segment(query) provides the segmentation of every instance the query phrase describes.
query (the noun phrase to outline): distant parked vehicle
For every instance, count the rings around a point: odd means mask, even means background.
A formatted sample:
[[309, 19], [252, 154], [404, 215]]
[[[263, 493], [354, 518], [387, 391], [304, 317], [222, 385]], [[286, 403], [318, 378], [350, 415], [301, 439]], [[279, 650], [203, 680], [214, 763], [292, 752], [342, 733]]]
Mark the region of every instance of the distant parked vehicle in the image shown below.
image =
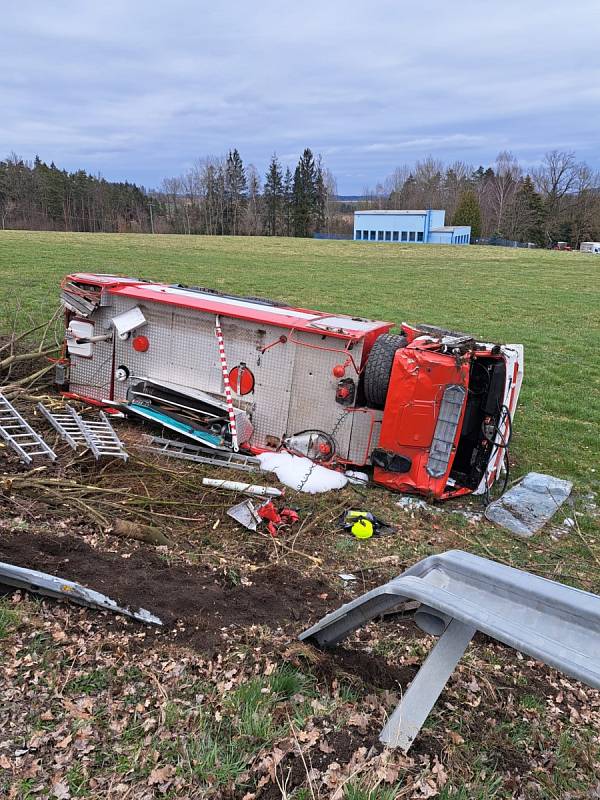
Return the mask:
[[591, 253], [600, 254], [600, 242], [582, 242], [580, 245], [580, 252], [586, 252]]
[[552, 249], [555, 250], [568, 251], [572, 251], [572, 247], [568, 243], [568, 242], [563, 241], [559, 241], [553, 245]]

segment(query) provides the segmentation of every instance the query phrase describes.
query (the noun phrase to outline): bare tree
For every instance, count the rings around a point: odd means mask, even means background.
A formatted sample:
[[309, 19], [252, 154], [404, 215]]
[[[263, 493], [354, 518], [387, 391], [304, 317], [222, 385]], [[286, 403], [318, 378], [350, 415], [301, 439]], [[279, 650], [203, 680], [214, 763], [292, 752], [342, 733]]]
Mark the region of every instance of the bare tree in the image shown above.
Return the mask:
[[246, 175], [248, 190], [247, 204], [245, 211], [245, 215], [244, 230], [247, 235], [257, 236], [262, 233], [261, 196], [260, 198], [261, 186], [260, 177], [257, 168], [252, 164], [248, 164], [246, 168]]
[[[331, 171], [327, 168], [323, 168], [323, 177], [325, 188], [326, 197], [325, 204], [325, 230], [328, 232], [339, 232], [337, 223], [338, 210], [339, 202], [337, 198], [338, 196], [337, 182], [335, 177]], [[342, 226], [346, 227], [344, 224], [345, 220], [342, 220]], [[353, 219], [348, 221], [353, 223]]]
[[532, 176], [537, 189], [545, 198], [554, 200], [562, 198], [575, 187], [579, 166], [576, 162], [574, 153], [555, 150], [545, 154], [540, 167], [532, 172]]
[[405, 164], [397, 167], [394, 170], [390, 175], [386, 177], [383, 183], [383, 187], [389, 198], [390, 202], [390, 208], [393, 208], [397, 198], [400, 194], [411, 172], [410, 167]]
[[513, 202], [519, 186], [519, 181], [522, 176], [522, 170], [515, 156], [507, 151], [503, 151], [498, 154], [495, 163], [495, 168], [493, 178], [486, 182], [486, 189], [487, 199], [492, 212], [496, 231], [504, 234], [507, 213]]

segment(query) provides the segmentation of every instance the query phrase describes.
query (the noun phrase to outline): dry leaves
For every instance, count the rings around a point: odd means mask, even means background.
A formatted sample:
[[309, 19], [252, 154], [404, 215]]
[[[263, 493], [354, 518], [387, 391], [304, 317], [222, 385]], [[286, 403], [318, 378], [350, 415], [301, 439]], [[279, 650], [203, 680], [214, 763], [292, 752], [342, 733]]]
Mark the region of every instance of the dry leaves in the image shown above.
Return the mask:
[[[176, 773], [176, 768], [168, 763], [167, 765], [153, 769], [148, 779], [148, 785], [155, 786], [157, 785], [163, 787]], [[164, 791], [167, 789], [163, 788], [160, 790]]]

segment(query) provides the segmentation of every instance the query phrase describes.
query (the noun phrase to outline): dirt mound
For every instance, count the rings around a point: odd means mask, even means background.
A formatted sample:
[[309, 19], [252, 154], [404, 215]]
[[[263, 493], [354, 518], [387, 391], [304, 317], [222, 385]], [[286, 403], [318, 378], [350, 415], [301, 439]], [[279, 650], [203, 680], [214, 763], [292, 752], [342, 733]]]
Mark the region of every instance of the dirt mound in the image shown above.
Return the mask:
[[199, 649], [212, 650], [221, 637], [221, 629], [227, 626], [265, 625], [272, 628], [292, 626], [299, 631], [337, 605], [335, 592], [324, 582], [315, 578], [308, 578], [285, 566], [271, 565], [250, 576], [251, 585], [242, 585], [238, 575], [217, 570], [207, 566], [170, 565], [157, 554], [140, 548], [126, 557], [93, 549], [83, 540], [70, 535], [57, 537], [22, 532], [0, 539], [0, 559], [19, 566], [40, 570], [72, 580], [106, 594], [121, 604], [133, 609], [143, 607], [160, 617], [167, 628], [177, 630], [177, 641], [186, 641]]
[[372, 655], [362, 651], [339, 646], [332, 650], [321, 653], [319, 660], [313, 669], [321, 677], [329, 683], [334, 677], [347, 676], [360, 680], [367, 690], [380, 689], [396, 690], [400, 688], [405, 688], [413, 679], [419, 667], [413, 665], [395, 666], [388, 663], [380, 656]]

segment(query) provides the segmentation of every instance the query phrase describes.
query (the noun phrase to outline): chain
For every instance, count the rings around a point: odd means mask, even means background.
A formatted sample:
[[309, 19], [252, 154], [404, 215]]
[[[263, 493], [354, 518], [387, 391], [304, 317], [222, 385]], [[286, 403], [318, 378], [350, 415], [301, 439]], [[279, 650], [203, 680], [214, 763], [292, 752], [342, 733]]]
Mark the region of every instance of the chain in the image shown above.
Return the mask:
[[[341, 413], [333, 428], [333, 429], [329, 435], [331, 439], [335, 441], [335, 436], [349, 412], [344, 409]], [[316, 461], [313, 461], [310, 466], [306, 474], [303, 478], [297, 490], [297, 491], [301, 492], [318, 464]]]

